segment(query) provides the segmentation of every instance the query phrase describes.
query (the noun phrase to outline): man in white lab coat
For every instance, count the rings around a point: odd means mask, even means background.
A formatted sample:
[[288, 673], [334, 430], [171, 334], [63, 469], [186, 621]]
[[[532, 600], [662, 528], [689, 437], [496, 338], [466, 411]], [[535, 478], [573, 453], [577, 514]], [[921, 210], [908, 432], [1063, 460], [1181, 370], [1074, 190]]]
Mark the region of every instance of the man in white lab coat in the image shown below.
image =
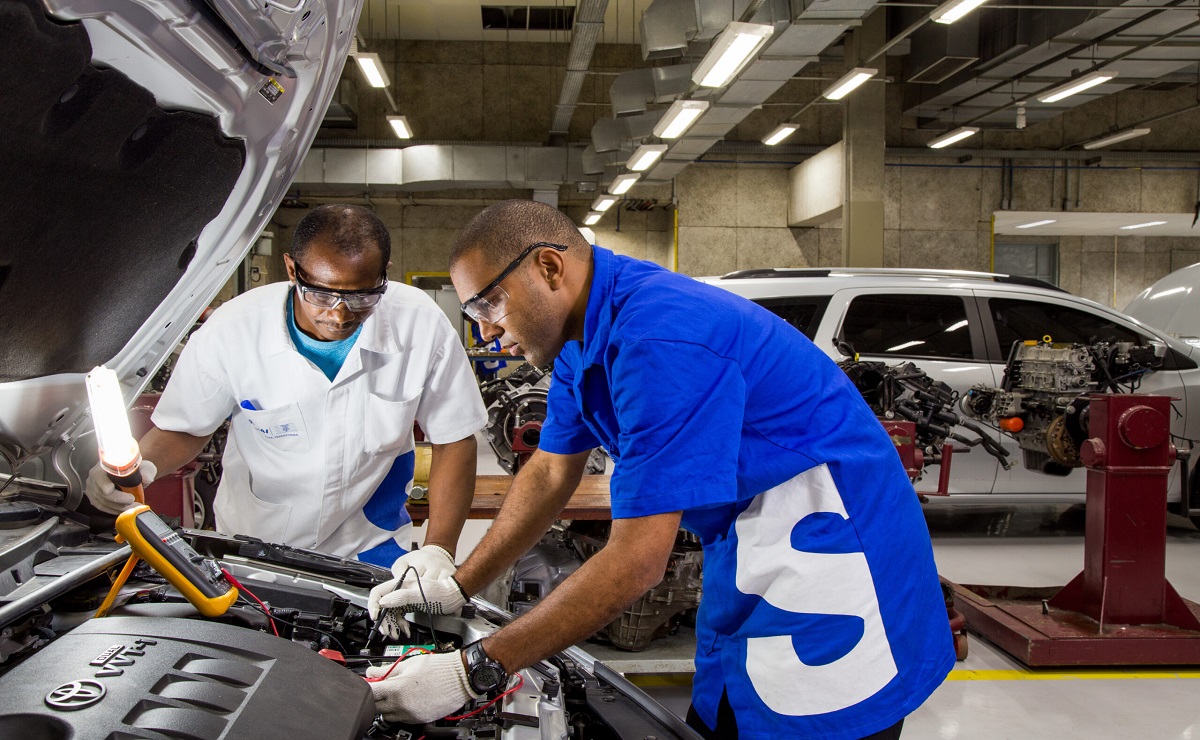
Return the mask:
[[[360, 206], [328, 205], [315, 209], [298, 224], [286, 265], [289, 282], [265, 285], [226, 302], [190, 337], [152, 417], [154, 426], [141, 440], [143, 478], [176, 469], [194, 458], [225, 419], [232, 418], [214, 510], [218, 530], [316, 550], [396, 569], [397, 575], [411, 564], [422, 577], [453, 574], [455, 549], [472, 498], [476, 466], [475, 432], [485, 426], [486, 414], [460, 338], [438, 306], [418, 288], [388, 282], [390, 235], [374, 213]], [[413, 421], [418, 422], [432, 446], [429, 492], [429, 524], [423, 548], [410, 554], [411, 522], [404, 505], [412, 485], [414, 469]], [[134, 503], [96, 467], [88, 478], [87, 495], [97, 508], [114, 514]]]

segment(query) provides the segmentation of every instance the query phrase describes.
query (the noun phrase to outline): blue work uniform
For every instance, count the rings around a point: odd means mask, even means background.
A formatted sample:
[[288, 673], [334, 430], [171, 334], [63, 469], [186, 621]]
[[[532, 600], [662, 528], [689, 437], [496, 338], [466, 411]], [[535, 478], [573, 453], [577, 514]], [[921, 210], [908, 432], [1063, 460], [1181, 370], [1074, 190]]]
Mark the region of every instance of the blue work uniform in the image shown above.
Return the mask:
[[540, 448], [551, 453], [575, 454], [602, 444], [616, 463], [610, 486], [613, 519], [683, 511], [682, 526], [701, 537], [705, 553], [703, 593], [696, 626], [697, 648], [692, 702], [703, 721], [714, 728], [721, 695], [726, 692], [742, 738], [814, 738], [854, 740], [892, 726], [919, 706], [945, 678], [955, 658], [926, 526], [916, 496], [887, 434], [839, 367], [786, 322], [742, 297], [595, 246], [583, 341], [568, 341], [556, 361]]

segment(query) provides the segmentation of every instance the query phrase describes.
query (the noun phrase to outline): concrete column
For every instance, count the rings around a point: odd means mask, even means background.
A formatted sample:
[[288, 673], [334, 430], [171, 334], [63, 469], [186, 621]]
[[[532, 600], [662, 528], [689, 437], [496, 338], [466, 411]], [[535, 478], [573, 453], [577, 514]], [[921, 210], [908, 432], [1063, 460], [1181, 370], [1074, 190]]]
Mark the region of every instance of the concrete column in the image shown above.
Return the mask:
[[[845, 168], [843, 201], [842, 264], [851, 267], [882, 267], [884, 263], [884, 219], [885, 85], [879, 81], [870, 81], [845, 97], [843, 138], [845, 146]], [[846, 45], [846, 67], [867, 66], [880, 69], [880, 76], [884, 74], [885, 57], [881, 57], [868, 64], [862, 62], [886, 42], [885, 12], [880, 8], [865, 18], [863, 24], [849, 35]]]

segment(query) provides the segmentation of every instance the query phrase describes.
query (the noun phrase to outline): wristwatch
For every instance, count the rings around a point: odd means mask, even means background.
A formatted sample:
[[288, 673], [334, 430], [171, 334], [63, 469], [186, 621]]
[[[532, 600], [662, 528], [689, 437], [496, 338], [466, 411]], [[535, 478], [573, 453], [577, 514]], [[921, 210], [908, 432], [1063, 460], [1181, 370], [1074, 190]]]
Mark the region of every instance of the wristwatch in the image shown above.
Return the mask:
[[508, 675], [502, 665], [488, 656], [483, 647], [481, 641], [475, 641], [463, 647], [462, 651], [465, 659], [468, 681], [473, 691], [479, 694], [493, 696], [501, 690], [507, 682]]

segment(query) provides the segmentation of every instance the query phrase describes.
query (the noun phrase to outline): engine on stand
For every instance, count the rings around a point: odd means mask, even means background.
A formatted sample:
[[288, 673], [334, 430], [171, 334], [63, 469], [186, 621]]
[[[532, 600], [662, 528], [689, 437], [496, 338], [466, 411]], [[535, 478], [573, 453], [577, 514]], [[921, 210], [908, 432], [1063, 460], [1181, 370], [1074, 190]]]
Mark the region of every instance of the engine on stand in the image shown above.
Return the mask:
[[[915, 482], [923, 477], [925, 467], [932, 465], [941, 465], [937, 495], [947, 495], [952, 449], [946, 442], [954, 440], [968, 447], [979, 446], [998, 459], [1005, 468], [1013, 467], [1008, 454], [986, 429], [971, 421], [963, 419], [954, 410], [958, 402], [958, 394], [946, 383], [934, 380], [910, 361], [888, 366], [884, 362], [848, 359], [838, 363], [891, 436], [911, 480]], [[961, 426], [975, 434], [970, 436], [954, 429]]]
[[975, 386], [962, 398], [961, 407], [968, 416], [993, 424], [1016, 439], [1023, 453], [1025, 468], [1053, 475], [1064, 475], [1083, 465], [1079, 447], [1088, 437], [1089, 393], [1131, 393], [1136, 391], [1144, 375], [1160, 366], [1162, 359], [1155, 347], [1124, 342], [1097, 341], [1091, 344], [1055, 344], [1047, 337], [1040, 341], [1016, 342], [1011, 350], [1001, 387]]
[[[515, 474], [539, 445], [542, 426], [547, 416], [547, 397], [552, 375], [552, 367], [540, 368], [524, 363], [508, 375], [482, 383], [479, 388], [488, 414], [488, 422], [484, 433], [502, 468], [510, 474]], [[589, 457], [586, 474], [602, 474], [606, 467], [606, 455], [598, 449]]]

